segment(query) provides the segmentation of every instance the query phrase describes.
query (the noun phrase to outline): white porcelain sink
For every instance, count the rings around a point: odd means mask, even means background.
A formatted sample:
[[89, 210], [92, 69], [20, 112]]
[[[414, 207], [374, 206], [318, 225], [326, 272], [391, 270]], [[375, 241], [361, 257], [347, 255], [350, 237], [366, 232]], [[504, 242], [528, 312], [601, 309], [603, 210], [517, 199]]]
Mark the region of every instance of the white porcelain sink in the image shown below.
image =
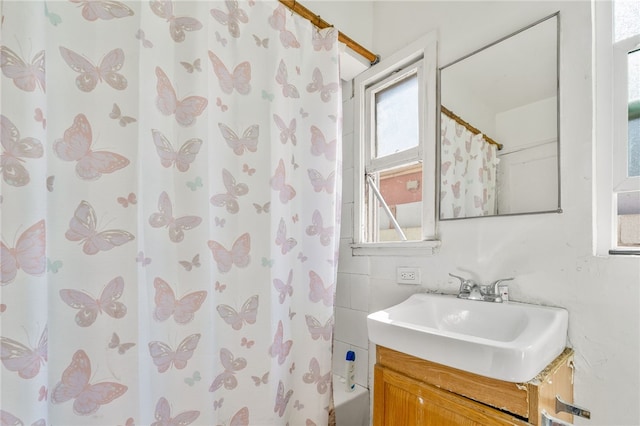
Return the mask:
[[497, 303], [459, 299], [452, 295], [428, 294], [414, 294], [398, 305], [370, 314], [367, 319], [369, 339], [376, 344], [423, 359], [466, 371], [493, 378], [517, 383], [529, 381], [562, 352], [566, 345], [568, 313], [565, 309], [513, 302]]

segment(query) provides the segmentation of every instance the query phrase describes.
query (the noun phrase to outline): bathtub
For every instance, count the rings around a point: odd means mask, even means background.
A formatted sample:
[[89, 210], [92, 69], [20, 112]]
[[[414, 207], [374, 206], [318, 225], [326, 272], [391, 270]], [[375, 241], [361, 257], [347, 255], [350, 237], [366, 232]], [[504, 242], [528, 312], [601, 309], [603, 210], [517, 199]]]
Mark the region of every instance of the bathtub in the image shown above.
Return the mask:
[[336, 422], [336, 426], [368, 426], [370, 409], [369, 390], [357, 384], [352, 392], [345, 391], [345, 382], [343, 378], [334, 374], [333, 377], [333, 395], [334, 399]]

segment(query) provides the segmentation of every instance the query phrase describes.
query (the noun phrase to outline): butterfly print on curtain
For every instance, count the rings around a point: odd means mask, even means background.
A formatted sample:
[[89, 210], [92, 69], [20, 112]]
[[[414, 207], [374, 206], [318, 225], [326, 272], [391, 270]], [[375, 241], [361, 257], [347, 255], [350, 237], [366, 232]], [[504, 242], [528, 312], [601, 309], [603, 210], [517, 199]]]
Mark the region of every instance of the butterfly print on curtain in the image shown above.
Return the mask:
[[227, 68], [219, 57], [215, 55], [212, 51], [208, 51], [208, 54], [213, 67], [214, 72], [219, 81], [220, 87], [224, 93], [231, 94], [234, 88], [239, 94], [245, 95], [249, 94], [251, 87], [250, 83], [251, 77], [251, 64], [246, 61], [242, 62], [235, 67], [232, 74]]
[[250, 125], [243, 133], [241, 138], [229, 127], [222, 123], [218, 123], [220, 131], [227, 144], [234, 152], [237, 156], [243, 155], [245, 150], [252, 152], [256, 152], [257, 148], [259, 133], [259, 125]]
[[0, 167], [2, 171], [3, 180], [9, 185], [19, 187], [27, 185], [30, 181], [30, 177], [29, 173], [23, 164], [23, 159], [32, 158], [42, 158], [44, 151], [43, 146], [39, 140], [30, 137], [26, 138], [21, 138], [20, 133], [16, 126], [5, 115], [0, 115], [0, 140], [3, 150], [0, 159]]
[[286, 204], [296, 196], [296, 192], [294, 188], [290, 185], [285, 182], [286, 177], [285, 170], [284, 162], [281, 158], [277, 167], [270, 181], [270, 185], [272, 189], [278, 191], [281, 203]]
[[161, 397], [156, 404], [155, 413], [155, 419], [158, 420], [150, 425], [153, 426], [186, 426], [193, 423], [200, 415], [200, 411], [194, 410], [185, 411], [172, 418], [171, 415], [171, 409], [169, 403], [165, 397]]
[[134, 11], [123, 3], [119, 1], [111, 0], [69, 0], [70, 2], [78, 4], [82, 7], [82, 15], [87, 21], [108, 20], [130, 16], [134, 16]]
[[275, 242], [277, 246], [281, 247], [281, 254], [285, 255], [297, 245], [297, 241], [293, 238], [287, 238], [286, 233], [286, 225], [282, 217], [280, 220]]
[[227, 13], [219, 9], [214, 8], [210, 10], [211, 15], [221, 24], [227, 26], [230, 34], [232, 37], [236, 38], [240, 37], [240, 29], [239, 22], [248, 23], [248, 17], [245, 11], [238, 6], [238, 0], [226, 0], [225, 3], [229, 12]]
[[286, 65], [283, 60], [280, 60], [279, 66], [276, 75], [275, 79], [278, 84], [282, 85], [282, 93], [284, 97], [291, 98], [296, 98], [296, 99], [300, 97], [298, 89], [292, 84], [288, 82], [288, 74]]
[[241, 357], [235, 358], [229, 349], [223, 348], [220, 351], [220, 358], [224, 371], [216, 376], [209, 389], [209, 392], [214, 392], [223, 386], [228, 390], [232, 390], [236, 388], [238, 384], [235, 373], [245, 368], [247, 365], [246, 359]]
[[250, 256], [251, 242], [249, 233], [244, 233], [235, 240], [230, 251], [219, 243], [213, 240], [208, 240], [208, 245], [212, 252], [213, 257], [217, 265], [219, 271], [223, 273], [229, 272], [234, 264], [240, 268], [244, 268], [248, 266], [250, 262]]
[[316, 303], [322, 301], [324, 305], [328, 307], [332, 306], [333, 302], [334, 294], [334, 285], [332, 284], [326, 288], [324, 286], [324, 282], [317, 273], [313, 271], [309, 271], [310, 283], [309, 285], [310, 289], [309, 298], [312, 302]]
[[159, 17], [165, 19], [169, 24], [169, 32], [172, 39], [178, 43], [184, 41], [186, 36], [185, 31], [196, 31], [202, 29], [202, 23], [195, 18], [189, 17], [175, 17], [173, 10], [173, 2], [169, 0], [155, 0], [150, 2], [150, 7], [153, 13]]
[[98, 83], [103, 81], [116, 90], [123, 90], [127, 88], [128, 83], [124, 75], [117, 73], [123, 66], [125, 57], [122, 49], [118, 48], [107, 53], [101, 61], [98, 67], [81, 55], [67, 48], [60, 46], [60, 52], [63, 59], [73, 71], [80, 73], [76, 78], [76, 85], [82, 92], [90, 92], [96, 87]]
[[9, 248], [4, 242], [0, 242], [0, 256], [1, 260], [0, 271], [0, 285], [5, 285], [12, 282], [15, 278], [19, 269], [21, 269], [29, 275], [38, 276], [44, 273], [46, 269], [46, 237], [45, 220], [40, 220], [22, 233], [18, 239], [15, 248]]
[[154, 363], [157, 367], [159, 373], [165, 373], [172, 365], [177, 369], [184, 369], [191, 358], [197, 346], [201, 336], [200, 334], [193, 334], [188, 336], [180, 343], [175, 351], [166, 343], [158, 341], [153, 341], [148, 343], [150, 354]]
[[273, 118], [277, 126], [280, 131], [280, 140], [282, 144], [286, 144], [288, 140], [291, 140], [292, 145], [297, 145], [297, 139], [295, 134], [296, 128], [296, 119], [292, 118], [288, 126], [287, 126], [282, 118], [278, 114], [273, 114]]
[[62, 300], [69, 306], [80, 311], [75, 316], [75, 323], [81, 327], [89, 327], [94, 323], [98, 315], [103, 312], [115, 319], [123, 318], [127, 312], [127, 307], [121, 302], [117, 300], [122, 296], [124, 289], [124, 282], [123, 278], [119, 276], [110, 281], [103, 290], [99, 298], [97, 299], [82, 291], [71, 289], [62, 289], [59, 293]]
[[109, 350], [110, 349], [117, 349], [118, 353], [121, 355], [125, 354], [128, 350], [135, 346], [136, 344], [132, 342], [122, 343], [120, 342], [120, 338], [117, 333], [114, 332], [110, 341], [108, 345]]
[[293, 340], [288, 340], [284, 341], [283, 334], [283, 326], [282, 321], [279, 321], [273, 342], [269, 349], [269, 355], [273, 358], [277, 358], [278, 364], [283, 365], [287, 357], [293, 344]]
[[69, 241], [81, 241], [83, 246], [83, 252], [88, 255], [93, 255], [101, 251], [106, 251], [110, 250], [114, 247], [120, 246], [135, 239], [131, 233], [123, 230], [115, 229], [98, 232], [96, 214], [92, 206], [87, 202], [83, 200], [75, 210], [74, 215], [70, 221], [68, 230], [66, 231], [65, 236]]
[[226, 193], [217, 194], [211, 197], [210, 202], [215, 206], [220, 207], [224, 206], [229, 213], [234, 214], [238, 213], [239, 209], [239, 205], [237, 201], [237, 197], [246, 195], [249, 191], [249, 189], [247, 185], [243, 183], [236, 183], [236, 181], [229, 171], [223, 168], [222, 173], [223, 183], [227, 191]]
[[40, 371], [40, 367], [47, 362], [48, 352], [48, 333], [46, 325], [37, 344], [36, 348], [30, 348], [15, 340], [5, 337], [0, 337], [0, 358], [4, 366], [10, 371], [18, 373], [19, 377], [26, 379], [30, 379], [36, 377]]
[[335, 161], [336, 157], [336, 147], [337, 141], [335, 139], [327, 143], [324, 135], [320, 129], [315, 126], [310, 126], [311, 136], [311, 153], [315, 156], [320, 156], [324, 155], [327, 160], [331, 161]]
[[62, 139], [57, 139], [53, 145], [53, 149], [56, 155], [61, 159], [65, 161], [75, 161], [76, 165], [75, 169], [78, 176], [84, 180], [96, 180], [106, 173], [112, 173], [129, 165], [130, 161], [124, 156], [108, 151], [93, 151], [91, 148], [93, 138], [91, 126], [88, 120], [84, 114], [78, 114], [74, 119], [72, 126], [65, 131]]
[[190, 166], [195, 160], [196, 156], [199, 152], [203, 142], [201, 139], [195, 138], [190, 139], [184, 142], [177, 152], [167, 138], [158, 130], [152, 129], [152, 135], [157, 152], [163, 167], [168, 168], [173, 165], [178, 171], [183, 172], [188, 171]]
[[335, 83], [329, 83], [325, 85], [323, 82], [323, 77], [320, 69], [316, 67], [313, 72], [312, 77], [312, 82], [308, 84], [306, 88], [309, 93], [319, 92], [322, 102], [329, 102], [331, 99], [332, 93], [336, 93], [339, 88], [339, 84], [334, 82]]
[[178, 299], [176, 297], [173, 291], [167, 282], [156, 276], [154, 282], [154, 286], [156, 291], [154, 300], [156, 305], [153, 316], [156, 321], [165, 321], [173, 315], [175, 323], [183, 325], [193, 320], [195, 312], [200, 308], [207, 295], [207, 291], [198, 291], [189, 293]]
[[286, 29], [286, 11], [283, 5], [279, 5], [274, 11], [272, 15], [268, 20], [271, 27], [279, 32], [279, 38], [284, 48], [299, 48], [300, 44], [294, 34], [290, 31]]
[[310, 236], [319, 236], [321, 244], [324, 246], [328, 246], [330, 244], [331, 238], [334, 234], [334, 226], [323, 227], [323, 220], [320, 211], [316, 209], [312, 215], [312, 224], [306, 228], [306, 234]]
[[317, 389], [318, 393], [322, 394], [326, 393], [329, 388], [331, 377], [332, 372], [330, 371], [323, 375], [320, 372], [320, 366], [318, 361], [314, 356], [309, 363], [309, 371], [303, 375], [303, 381], [308, 384], [317, 384]]
[[329, 341], [331, 338], [333, 330], [334, 321], [332, 316], [327, 320], [324, 326], [323, 326], [318, 319], [311, 315], [305, 315], [306, 322], [308, 330], [313, 340], [317, 340], [321, 338], [326, 341]]
[[128, 390], [127, 386], [113, 382], [101, 382], [93, 385], [89, 383], [91, 376], [91, 367], [90, 360], [83, 350], [77, 350], [73, 356], [71, 364], [66, 368], [62, 374], [61, 381], [56, 384], [51, 395], [51, 402], [54, 404], [60, 404], [73, 399], [73, 410], [75, 414], [85, 416], [95, 413], [101, 406], [109, 403], [121, 396]]
[[235, 330], [240, 330], [245, 324], [255, 324], [257, 317], [257, 313], [259, 305], [259, 295], [254, 295], [249, 297], [242, 306], [239, 312], [230, 306], [223, 304], [218, 305], [216, 309], [223, 320]]
[[284, 384], [281, 379], [278, 385], [275, 403], [274, 408], [274, 413], [278, 413], [279, 417], [283, 416], [289, 401], [293, 393], [293, 389], [288, 390], [285, 394], [284, 388]]
[[273, 280], [273, 284], [278, 293], [279, 293], [278, 300], [280, 304], [283, 304], [287, 295], [292, 296], [293, 292], [292, 282], [293, 276], [293, 268], [289, 272], [286, 285], [282, 280], [276, 278]]
[[197, 117], [201, 115], [208, 105], [208, 101], [205, 97], [199, 96], [189, 96], [179, 101], [173, 85], [165, 73], [160, 67], [156, 67], [155, 71], [157, 79], [157, 83], [156, 88], [157, 92], [156, 105], [160, 112], [167, 116], [174, 115], [178, 124], [184, 127], [190, 126], [194, 124]]
[[0, 46], [0, 67], [4, 75], [8, 78], [12, 79], [16, 87], [24, 91], [33, 92], [39, 86], [44, 93], [46, 90], [45, 67], [45, 50], [38, 51], [30, 63], [26, 62], [12, 50], [5, 46]]
[[185, 216], [177, 218], [173, 217], [173, 209], [172, 204], [167, 193], [164, 190], [160, 195], [158, 203], [158, 212], [152, 214], [149, 219], [149, 224], [155, 228], [167, 227], [170, 240], [175, 243], [181, 242], [184, 238], [184, 231], [193, 229], [202, 223], [202, 218], [198, 216]]

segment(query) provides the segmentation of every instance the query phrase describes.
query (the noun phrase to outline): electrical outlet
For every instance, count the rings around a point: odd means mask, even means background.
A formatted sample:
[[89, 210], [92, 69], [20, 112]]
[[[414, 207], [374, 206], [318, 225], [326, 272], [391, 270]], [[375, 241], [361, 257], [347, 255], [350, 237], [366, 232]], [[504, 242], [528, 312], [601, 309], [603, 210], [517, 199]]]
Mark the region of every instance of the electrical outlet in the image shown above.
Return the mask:
[[397, 277], [396, 281], [400, 284], [420, 284], [420, 269], [413, 267], [397, 267]]

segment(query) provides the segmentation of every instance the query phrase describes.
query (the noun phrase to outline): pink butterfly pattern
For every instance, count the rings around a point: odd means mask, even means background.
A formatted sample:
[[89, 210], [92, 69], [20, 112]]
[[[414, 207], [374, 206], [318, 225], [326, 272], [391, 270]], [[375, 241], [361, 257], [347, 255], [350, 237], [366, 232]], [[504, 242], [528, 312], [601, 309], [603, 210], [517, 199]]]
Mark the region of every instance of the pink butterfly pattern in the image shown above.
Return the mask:
[[[328, 348], [333, 329], [332, 307], [326, 307], [334, 264], [326, 261], [334, 256], [335, 199], [341, 176], [330, 151], [340, 152], [338, 91], [332, 91], [337, 54], [334, 29], [317, 31], [279, 5], [227, 0], [213, 4], [160, 0], [138, 3], [121, 0], [76, 0], [58, 3], [32, 6], [51, 32], [45, 48], [9, 15], [2, 28], [16, 40], [3, 42], [20, 55], [23, 74], [10, 78], [9, 50], [3, 49], [2, 70], [7, 96], [27, 113], [11, 118], [19, 130], [5, 132], [2, 145], [3, 167], [8, 159], [1, 198], [3, 218], [25, 217], [3, 231], [2, 278], [9, 287], [1, 295], [3, 360], [0, 372], [8, 387], [25, 396], [20, 408], [6, 407], [30, 424], [51, 400], [48, 422], [81, 423], [100, 421], [106, 424], [168, 426], [205, 424], [248, 425], [270, 418], [289, 424], [326, 424], [327, 392], [319, 394], [330, 365], [330, 351], [310, 353], [311, 348]], [[215, 393], [201, 401], [182, 404], [177, 394], [191, 395], [209, 383]], [[55, 292], [66, 294], [46, 302], [34, 288], [45, 275]], [[96, 44], [89, 49], [85, 37], [61, 37], [60, 28], [84, 27]], [[57, 326], [45, 339], [46, 317], [58, 311], [72, 334]], [[47, 79], [50, 94], [66, 94], [65, 104], [52, 104], [43, 93]], [[17, 363], [31, 363], [29, 367], [9, 370], [6, 355], [9, 345]], [[44, 273], [30, 268], [26, 249], [42, 262]], [[46, 204], [25, 205], [35, 191], [48, 198]], [[311, 269], [317, 273], [320, 287], [304, 281]], [[313, 57], [311, 62], [299, 55], [303, 44]], [[21, 378], [19, 370], [39, 372], [31, 379]], [[100, 156], [105, 152], [124, 158], [120, 162]], [[39, 332], [29, 338], [21, 338], [21, 329]], [[27, 148], [40, 156], [25, 156], [26, 141], [35, 141]], [[267, 404], [244, 402], [248, 394]], [[62, 214], [51, 223], [52, 205]], [[128, 368], [134, 360], [142, 361], [137, 372]], [[205, 241], [212, 257], [201, 257]], [[321, 132], [312, 141], [311, 125]], [[50, 60], [45, 80], [45, 51]], [[54, 261], [65, 266], [54, 274]]]
[[248, 23], [248, 17], [245, 11], [238, 6], [238, 0], [226, 0], [225, 3], [229, 12], [225, 12], [219, 9], [214, 8], [210, 10], [211, 15], [221, 24], [227, 26], [230, 34], [232, 37], [236, 38], [240, 37], [240, 28], [239, 23]]
[[28, 228], [20, 235], [14, 248], [9, 248], [4, 242], [0, 242], [0, 256], [2, 260], [0, 267], [0, 285], [5, 285], [11, 283], [15, 278], [19, 269], [32, 276], [38, 276], [44, 273], [46, 269], [46, 239], [45, 220], [40, 220]]
[[203, 113], [208, 104], [208, 100], [201, 96], [189, 96], [179, 101], [173, 85], [166, 74], [160, 67], [156, 67], [155, 72], [157, 79], [156, 89], [157, 91], [156, 106], [161, 113], [167, 116], [174, 115], [177, 122], [180, 126], [187, 127], [193, 125], [198, 117]]
[[269, 349], [269, 355], [273, 358], [277, 358], [278, 364], [280, 365], [284, 364], [285, 361], [290, 352], [293, 342], [292, 340], [288, 340], [284, 341], [283, 334], [283, 326], [282, 321], [279, 321], [273, 342]]
[[311, 93], [319, 92], [322, 102], [329, 102], [331, 99], [332, 93], [336, 93], [339, 88], [339, 84], [336, 82], [332, 83], [324, 84], [324, 79], [320, 69], [316, 67], [313, 72], [312, 78], [312, 82], [308, 84], [306, 90]]
[[272, 189], [278, 191], [279, 197], [281, 203], [286, 204], [296, 196], [296, 192], [294, 188], [290, 185], [285, 182], [286, 179], [284, 162], [281, 158], [280, 160], [272, 178], [271, 177], [270, 184]]
[[246, 150], [250, 152], [256, 152], [258, 143], [259, 131], [259, 125], [250, 125], [243, 133], [241, 138], [230, 128], [222, 123], [218, 124], [221, 133], [227, 144], [237, 156], [243, 155]]
[[129, 165], [130, 161], [125, 156], [108, 151], [93, 151], [91, 147], [93, 140], [91, 125], [84, 114], [78, 114], [74, 119], [72, 126], [65, 131], [62, 139], [57, 139], [53, 145], [53, 149], [56, 155], [63, 161], [76, 161], [76, 173], [82, 180], [96, 180], [106, 173], [112, 173], [121, 169]]
[[115, 247], [120, 246], [135, 239], [131, 233], [123, 230], [115, 229], [98, 232], [96, 214], [92, 206], [87, 202], [83, 200], [75, 210], [74, 215], [70, 221], [68, 230], [66, 231], [65, 236], [69, 241], [81, 241], [83, 246], [83, 252], [88, 255], [94, 255], [101, 251], [108, 251]]
[[156, 366], [159, 373], [165, 373], [172, 365], [177, 369], [184, 369], [189, 361], [192, 357], [196, 349], [201, 336], [200, 334], [193, 334], [188, 336], [180, 343], [175, 351], [166, 343], [158, 341], [149, 342], [148, 346], [153, 362]]
[[106, 54], [101, 61], [99, 66], [94, 65], [91, 61], [79, 54], [67, 48], [60, 46], [60, 53], [63, 59], [72, 70], [81, 74], [76, 77], [76, 85], [82, 92], [90, 92], [96, 87], [98, 83], [103, 81], [116, 90], [123, 90], [127, 88], [128, 82], [124, 75], [117, 72], [122, 69], [125, 58], [123, 50], [119, 48], [114, 49]]
[[196, 410], [191, 410], [183, 412], [171, 418], [171, 410], [170, 405], [166, 398], [161, 397], [156, 404], [155, 413], [155, 418], [157, 421], [152, 423], [151, 426], [187, 426], [197, 420], [200, 415], [200, 411]]
[[286, 11], [283, 5], [279, 5], [273, 12], [272, 16], [270, 16], [268, 21], [271, 27], [279, 32], [279, 37], [283, 47], [288, 48], [299, 48], [300, 44], [294, 34], [290, 31], [286, 29]]
[[242, 62], [235, 67], [232, 73], [229, 71], [220, 58], [211, 51], [207, 51], [215, 74], [218, 78], [220, 87], [224, 93], [231, 94], [234, 89], [240, 94], [246, 95], [250, 92], [251, 88], [250, 82], [251, 78], [251, 67], [250, 63], [246, 61]]
[[33, 92], [39, 86], [44, 93], [46, 91], [45, 68], [45, 50], [38, 51], [30, 63], [25, 62], [20, 56], [6, 46], [0, 46], [0, 65], [3, 75], [13, 80], [14, 84], [21, 90], [29, 92]]
[[114, 382], [102, 382], [91, 385], [89, 382], [91, 375], [91, 365], [90, 360], [86, 353], [82, 350], [78, 350], [74, 354], [70, 365], [66, 368], [62, 374], [61, 380], [55, 386], [51, 395], [51, 402], [54, 404], [60, 404], [73, 399], [73, 410], [75, 414], [82, 416], [87, 416], [96, 412], [101, 406], [109, 403], [123, 395], [128, 390], [127, 386]]
[[283, 304], [287, 295], [292, 296], [293, 294], [292, 280], [293, 278], [293, 268], [289, 272], [286, 285], [282, 280], [276, 278], [272, 281], [275, 288], [279, 292], [278, 300], [280, 304]]
[[168, 168], [174, 166], [179, 172], [185, 172], [189, 170], [190, 166], [194, 161], [201, 148], [203, 141], [197, 138], [190, 139], [184, 142], [180, 148], [176, 151], [169, 140], [158, 130], [152, 128], [152, 135], [157, 154], [160, 158], [161, 163], [163, 167]]
[[325, 136], [319, 128], [315, 126], [311, 126], [311, 153], [315, 156], [320, 156], [324, 155], [327, 160], [332, 161], [336, 160], [336, 145], [337, 143], [335, 139], [329, 142], [326, 142]]
[[213, 240], [208, 240], [208, 245], [212, 253], [214, 259], [217, 265], [218, 270], [223, 273], [229, 272], [234, 265], [240, 268], [244, 268], [248, 266], [250, 262], [250, 257], [251, 243], [250, 234], [244, 233], [235, 240], [230, 251], [219, 243]]
[[310, 283], [310, 289], [309, 298], [313, 303], [322, 302], [325, 306], [329, 307], [333, 305], [334, 291], [334, 285], [332, 284], [328, 287], [325, 288], [324, 283], [320, 276], [314, 271], [309, 271]]
[[69, 0], [73, 3], [79, 4], [82, 8], [82, 15], [87, 21], [108, 20], [127, 17], [134, 15], [134, 11], [123, 3], [118, 1], [112, 0]]
[[243, 183], [236, 183], [236, 181], [229, 171], [223, 168], [222, 173], [223, 183], [227, 191], [226, 193], [223, 193], [212, 196], [210, 200], [211, 204], [218, 207], [226, 207], [226, 209], [229, 213], [234, 214], [238, 213], [239, 209], [239, 205], [237, 201], [237, 197], [246, 195], [249, 191], [249, 189], [247, 185]]
[[155, 320], [161, 322], [167, 320], [173, 315], [174, 321], [178, 324], [183, 325], [192, 321], [195, 314], [200, 308], [207, 296], [207, 291], [198, 291], [189, 293], [177, 300], [175, 294], [167, 282], [156, 276], [154, 281], [154, 285], [156, 292], [154, 300], [156, 305], [153, 316]]
[[30, 348], [23, 344], [15, 340], [5, 337], [0, 337], [0, 359], [7, 370], [18, 373], [19, 377], [26, 379], [32, 379], [38, 375], [41, 366], [47, 362], [48, 352], [48, 333], [46, 325], [37, 344], [36, 348]]
[[173, 217], [173, 207], [168, 195], [164, 190], [160, 195], [158, 203], [158, 212], [152, 214], [149, 218], [149, 224], [155, 228], [167, 228], [170, 240], [176, 244], [184, 240], [184, 231], [193, 229], [202, 223], [202, 218], [197, 216], [185, 216], [177, 218]]
[[189, 17], [175, 17], [173, 9], [173, 2], [170, 0], [154, 0], [150, 2], [150, 6], [153, 13], [159, 17], [169, 22], [169, 32], [171, 37], [175, 42], [179, 43], [184, 41], [186, 37], [186, 32], [196, 31], [202, 29], [202, 23], [195, 18]]
[[27, 185], [30, 181], [30, 176], [28, 171], [23, 164], [25, 158], [41, 158], [44, 152], [44, 148], [39, 140], [30, 137], [26, 138], [21, 138], [20, 133], [16, 126], [4, 115], [0, 115], [0, 142], [3, 149], [0, 158], [0, 165], [4, 182], [12, 186], [19, 187]]
[[122, 277], [118, 276], [109, 282], [103, 290], [99, 298], [95, 298], [82, 291], [71, 289], [62, 289], [59, 293], [62, 300], [70, 307], [79, 310], [75, 317], [75, 323], [81, 327], [90, 327], [96, 320], [98, 315], [103, 312], [115, 319], [121, 319], [126, 315], [128, 307], [118, 300], [122, 296], [124, 289], [124, 281]]
[[303, 375], [303, 382], [310, 384], [316, 384], [318, 393], [322, 394], [326, 393], [329, 388], [330, 384], [331, 376], [332, 373], [330, 369], [325, 375], [321, 374], [320, 369], [320, 365], [317, 359], [314, 356], [309, 363], [309, 371]]
[[240, 330], [245, 324], [255, 324], [257, 317], [257, 313], [259, 305], [259, 299], [258, 295], [254, 295], [246, 300], [239, 312], [227, 305], [223, 304], [218, 305], [216, 309], [223, 320], [235, 330]]
[[225, 389], [232, 390], [236, 388], [238, 384], [235, 373], [245, 368], [247, 365], [246, 359], [241, 357], [235, 358], [230, 350], [223, 348], [220, 351], [220, 358], [224, 371], [216, 376], [209, 389], [209, 392], [214, 392], [224, 386]]

